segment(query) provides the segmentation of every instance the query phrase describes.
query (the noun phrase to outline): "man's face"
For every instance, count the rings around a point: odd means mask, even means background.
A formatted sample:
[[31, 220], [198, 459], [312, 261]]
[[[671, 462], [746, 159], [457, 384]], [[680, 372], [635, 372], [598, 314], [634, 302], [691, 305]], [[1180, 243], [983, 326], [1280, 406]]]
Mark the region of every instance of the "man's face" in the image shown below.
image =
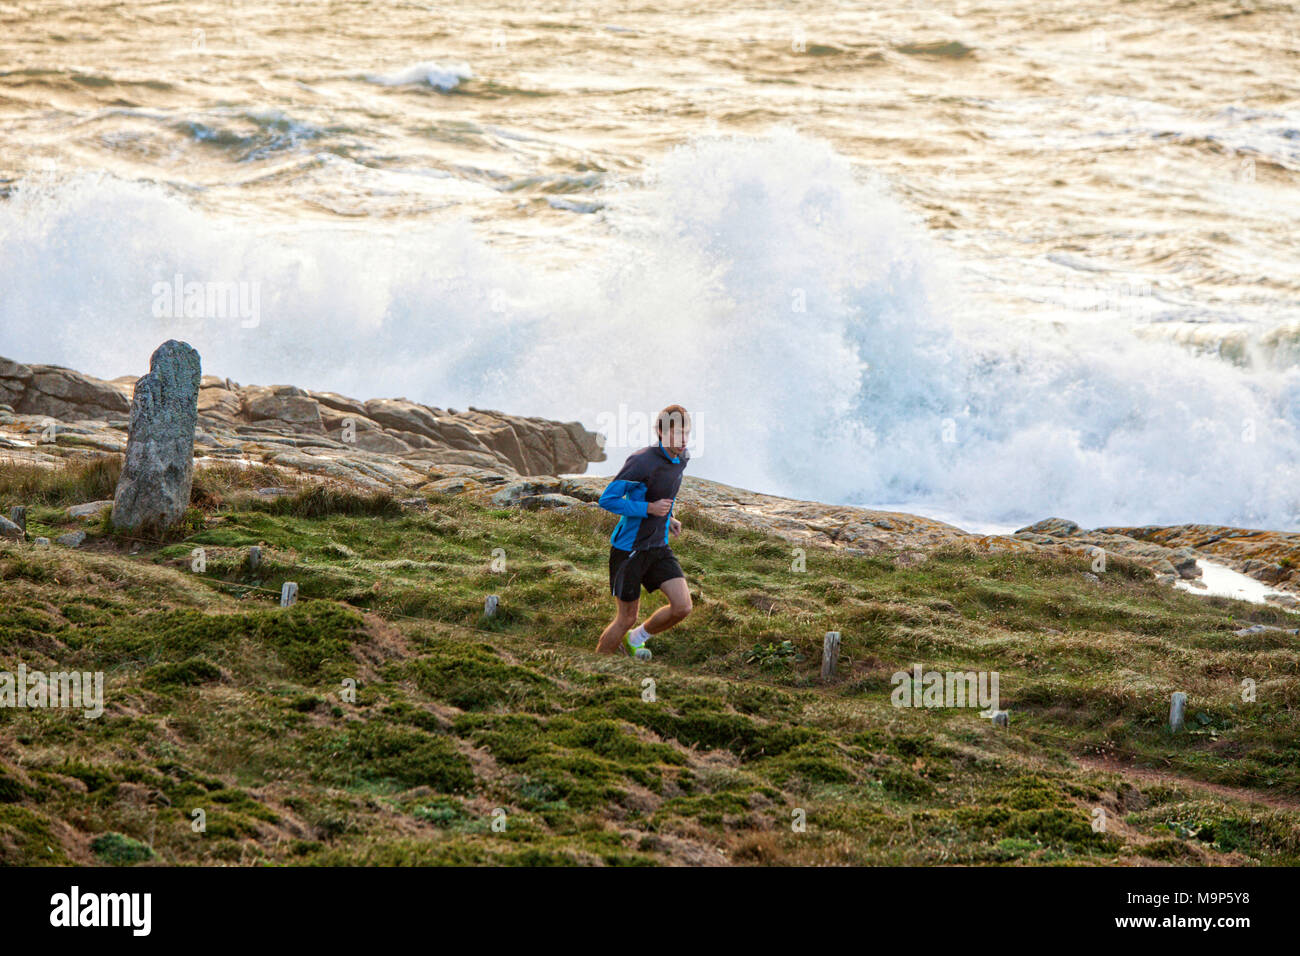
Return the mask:
[[677, 453], [684, 449], [689, 441], [690, 429], [689, 424], [678, 421], [674, 421], [666, 425], [661, 432], [661, 440], [665, 448]]

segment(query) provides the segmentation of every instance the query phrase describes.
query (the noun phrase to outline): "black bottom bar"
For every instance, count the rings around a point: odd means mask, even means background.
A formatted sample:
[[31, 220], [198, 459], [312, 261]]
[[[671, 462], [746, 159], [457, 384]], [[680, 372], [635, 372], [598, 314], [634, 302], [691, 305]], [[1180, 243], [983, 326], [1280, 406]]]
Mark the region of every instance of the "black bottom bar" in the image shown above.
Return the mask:
[[[273, 942], [369, 945], [414, 934], [433, 943], [468, 930], [493, 948], [511, 940], [536, 944], [541, 938], [610, 933], [609, 942], [690, 923], [693, 943], [713, 937], [732, 945], [750, 938], [770, 946], [781, 929], [805, 937], [810, 945], [825, 932], [839, 934], [855, 926], [876, 944], [894, 938], [919, 942], [930, 933], [955, 940], [965, 931], [1004, 935], [1048, 929], [1059, 939], [1192, 934], [1227, 944], [1258, 928], [1278, 931], [1289, 923], [1283, 911], [1288, 875], [1264, 868], [1223, 870], [1170, 868], [824, 869], [476, 870], [149, 868], [122, 869], [64, 869], [0, 870], [0, 894], [10, 933], [163, 942]], [[74, 885], [77, 922], [117, 919], [118, 926], [72, 927]], [[148, 894], [147, 912], [144, 896], [106, 899], [99, 894]]]

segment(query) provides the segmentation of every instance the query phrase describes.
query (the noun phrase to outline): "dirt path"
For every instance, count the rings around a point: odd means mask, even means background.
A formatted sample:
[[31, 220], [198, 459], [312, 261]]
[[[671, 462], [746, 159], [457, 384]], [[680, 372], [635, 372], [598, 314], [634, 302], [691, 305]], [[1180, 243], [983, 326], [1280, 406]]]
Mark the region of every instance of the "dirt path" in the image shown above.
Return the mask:
[[1089, 769], [1110, 772], [1138, 781], [1174, 785], [1185, 790], [1200, 790], [1222, 798], [1279, 809], [1300, 811], [1300, 798], [1285, 795], [1263, 793], [1254, 790], [1204, 781], [1174, 773], [1147, 767], [1138, 767], [1113, 757], [1075, 756], [1075, 760], [1081, 765]]

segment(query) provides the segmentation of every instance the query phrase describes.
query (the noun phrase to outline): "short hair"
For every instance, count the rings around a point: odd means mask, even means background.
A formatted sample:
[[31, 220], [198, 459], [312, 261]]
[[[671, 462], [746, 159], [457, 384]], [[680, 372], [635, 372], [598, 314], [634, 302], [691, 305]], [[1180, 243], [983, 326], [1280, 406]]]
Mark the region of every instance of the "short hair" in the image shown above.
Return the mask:
[[671, 404], [663, 409], [658, 415], [656, 425], [657, 433], [662, 436], [666, 428], [670, 429], [675, 425], [686, 429], [690, 428], [691, 422], [689, 414], [685, 408], [678, 404]]

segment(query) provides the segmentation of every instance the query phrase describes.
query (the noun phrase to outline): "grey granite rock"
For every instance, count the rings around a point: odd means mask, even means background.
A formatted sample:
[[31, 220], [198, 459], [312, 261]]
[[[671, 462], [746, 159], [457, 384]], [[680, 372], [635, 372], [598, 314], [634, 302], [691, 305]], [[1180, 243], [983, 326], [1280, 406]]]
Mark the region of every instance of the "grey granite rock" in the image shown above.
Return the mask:
[[201, 366], [199, 354], [188, 344], [171, 339], [156, 350], [150, 360], [150, 372], [136, 383], [131, 410], [131, 421], [123, 470], [115, 493], [112, 517], [113, 527], [124, 530], [161, 529], [176, 523], [188, 509], [193, 476], [193, 456]]

